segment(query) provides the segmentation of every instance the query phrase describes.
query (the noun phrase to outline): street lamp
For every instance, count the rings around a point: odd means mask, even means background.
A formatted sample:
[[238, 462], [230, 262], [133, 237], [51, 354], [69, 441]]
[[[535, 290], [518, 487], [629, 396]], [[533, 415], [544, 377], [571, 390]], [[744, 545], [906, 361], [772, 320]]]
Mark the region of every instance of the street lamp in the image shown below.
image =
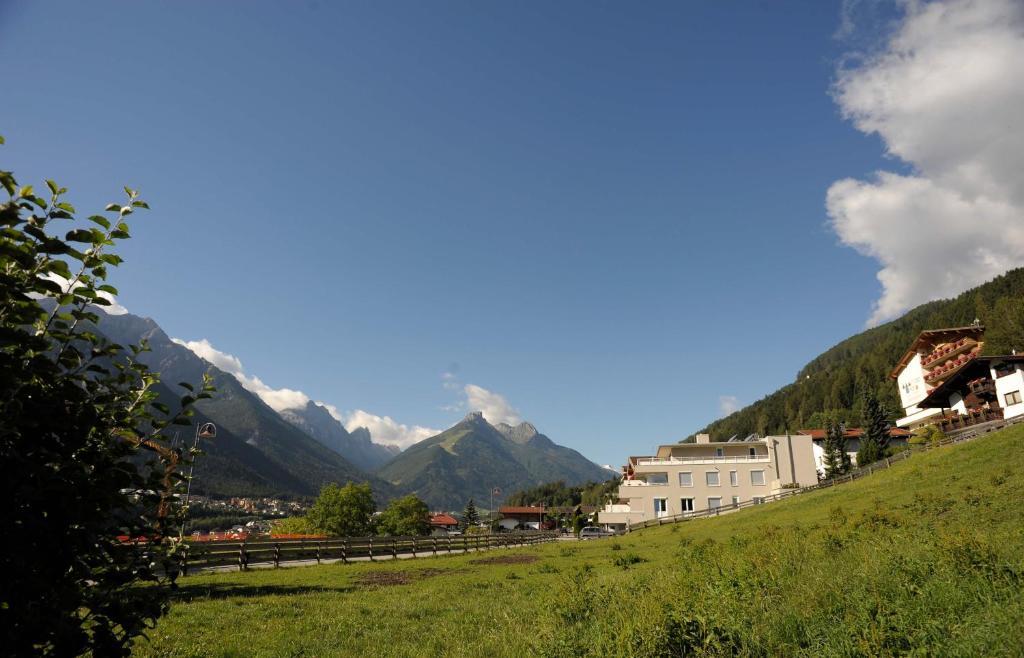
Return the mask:
[[190, 493], [195, 463], [198, 457], [198, 446], [200, 439], [212, 439], [216, 437], [217, 431], [215, 424], [211, 422], [207, 422], [197, 426], [196, 433], [192, 447], [190, 451], [191, 459], [184, 503], [185, 512], [182, 517], [182, 522], [180, 534], [180, 538], [183, 538], [187, 513], [190, 497]]

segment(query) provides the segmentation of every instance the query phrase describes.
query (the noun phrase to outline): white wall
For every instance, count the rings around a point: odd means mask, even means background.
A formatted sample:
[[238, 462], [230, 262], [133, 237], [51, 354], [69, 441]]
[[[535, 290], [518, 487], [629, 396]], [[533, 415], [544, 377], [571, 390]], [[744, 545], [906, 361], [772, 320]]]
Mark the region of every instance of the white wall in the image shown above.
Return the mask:
[[1024, 401], [1020, 404], [1010, 405], [1006, 405], [1006, 394], [1015, 391], [1020, 391], [1023, 399], [1024, 397], [1024, 374], [1019, 369], [1011, 374], [995, 379], [996, 389], [1000, 405], [1004, 408], [1004, 418], [1012, 418], [1024, 414]]
[[901, 399], [901, 403], [905, 410], [905, 415], [909, 416], [921, 410], [915, 405], [927, 396], [927, 386], [924, 380], [925, 373], [921, 361], [921, 356], [917, 353], [898, 376], [897, 382]]

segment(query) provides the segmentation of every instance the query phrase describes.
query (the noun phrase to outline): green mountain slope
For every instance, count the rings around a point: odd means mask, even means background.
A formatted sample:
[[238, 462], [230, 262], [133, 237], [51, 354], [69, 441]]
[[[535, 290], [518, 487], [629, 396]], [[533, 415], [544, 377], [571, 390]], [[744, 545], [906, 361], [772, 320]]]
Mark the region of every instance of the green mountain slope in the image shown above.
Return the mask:
[[[198, 383], [205, 372], [210, 371], [217, 391], [213, 399], [196, 404], [197, 413], [218, 425], [218, 438], [203, 445], [207, 455], [202, 457], [196, 470], [195, 489], [199, 493], [229, 496], [250, 495], [313, 496], [328, 482], [369, 481], [381, 499], [391, 498], [395, 492], [389, 484], [370, 475], [285, 420], [255, 395], [243, 387], [235, 377], [212, 366], [184, 347], [173, 342], [153, 320], [131, 315], [102, 315], [98, 330], [115, 342], [125, 345], [147, 340], [152, 351], [142, 354], [142, 360], [161, 375], [162, 383], [173, 390], [178, 382]], [[188, 428], [182, 428], [182, 439], [191, 441]]]
[[762, 435], [822, 425], [825, 414], [832, 414], [843, 420], [856, 423], [860, 413], [860, 395], [865, 390], [873, 391], [886, 406], [893, 418], [900, 416], [898, 390], [887, 375], [919, 332], [926, 329], [968, 325], [978, 318], [987, 327], [985, 353], [1003, 355], [1013, 349], [1024, 349], [1024, 268], [1019, 268], [951, 299], [932, 302], [917, 307], [898, 319], [863, 332], [843, 341], [814, 359], [800, 370], [795, 382], [738, 411], [699, 430], [723, 439], [735, 434], [745, 435], [756, 431]]
[[418, 443], [404, 451], [382, 467], [377, 474], [405, 492], [414, 493], [435, 509], [460, 510], [470, 498], [474, 498], [478, 505], [487, 506], [493, 487], [499, 487], [504, 494], [548, 481], [563, 480], [575, 484], [587, 481], [608, 479], [608, 472], [587, 460], [577, 452], [557, 445], [527, 424], [520, 425], [514, 439], [491, 425], [478, 412], [470, 414], [462, 421], [446, 431]]

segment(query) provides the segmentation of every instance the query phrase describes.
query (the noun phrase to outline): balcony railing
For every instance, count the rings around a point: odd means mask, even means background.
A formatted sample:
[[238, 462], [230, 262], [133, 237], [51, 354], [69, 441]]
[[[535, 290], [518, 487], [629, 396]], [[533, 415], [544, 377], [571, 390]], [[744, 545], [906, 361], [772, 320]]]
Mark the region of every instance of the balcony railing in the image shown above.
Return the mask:
[[972, 353], [963, 354], [950, 364], [939, 367], [926, 374], [924, 378], [926, 382], [931, 382], [940, 379], [946, 379], [951, 375], [976, 357], [976, 353]]
[[657, 457], [643, 458], [637, 459], [636, 466], [653, 465], [659, 465], [707, 464], [722, 463], [747, 463], [770, 462], [770, 457], [766, 454], [758, 454], [754, 455], [728, 455], [718, 456], [714, 455], [694, 457], [677, 457], [661, 458]]
[[963, 338], [955, 343], [944, 348], [936, 350], [929, 354], [922, 357], [922, 367], [927, 370], [938, 364], [943, 362], [972, 349], [978, 344], [973, 339]]
[[945, 432], [955, 431], [981, 424], [996, 421], [1000, 421], [1004, 419], [1004, 414], [1002, 409], [980, 409], [982, 410], [971, 411], [966, 415], [954, 415], [948, 416], [942, 419], [939, 424], [940, 428]]

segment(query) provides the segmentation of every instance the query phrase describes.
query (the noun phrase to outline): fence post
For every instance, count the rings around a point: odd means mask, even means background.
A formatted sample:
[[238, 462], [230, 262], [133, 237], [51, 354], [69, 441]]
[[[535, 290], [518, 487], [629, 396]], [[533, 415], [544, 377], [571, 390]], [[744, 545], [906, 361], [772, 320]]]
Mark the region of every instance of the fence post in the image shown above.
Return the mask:
[[449, 534], [447, 537], [447, 548], [448, 554], [452, 554], [452, 538]]
[[243, 571], [247, 570], [247, 565], [248, 561], [244, 543], [241, 543], [239, 550], [239, 571]]
[[321, 564], [321, 552], [322, 542], [318, 541], [316, 547], [316, 560], [318, 565]]
[[274, 545], [274, 555], [273, 559], [275, 568], [278, 568], [280, 563], [280, 544], [275, 542]]
[[369, 558], [371, 562], [374, 561], [373, 552], [373, 540], [372, 535], [369, 539], [368, 546]]
[[437, 554], [437, 537], [433, 535], [432, 540], [432, 546], [433, 554], [436, 558]]
[[348, 539], [342, 540], [341, 553], [343, 564], [347, 564], [347, 555]]
[[397, 560], [397, 542], [398, 542], [397, 538], [392, 538], [391, 542], [392, 544], [392, 557]]
[[417, 557], [417, 538], [414, 536], [412, 539], [412, 555], [414, 558]]

